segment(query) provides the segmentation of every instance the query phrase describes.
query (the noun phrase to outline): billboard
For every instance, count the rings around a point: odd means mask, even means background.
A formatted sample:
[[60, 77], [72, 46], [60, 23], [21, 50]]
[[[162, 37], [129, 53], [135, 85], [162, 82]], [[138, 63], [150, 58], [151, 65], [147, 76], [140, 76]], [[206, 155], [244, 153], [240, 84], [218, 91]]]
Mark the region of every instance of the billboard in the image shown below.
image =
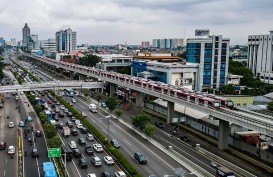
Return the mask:
[[195, 30], [195, 36], [209, 36], [210, 31], [207, 29], [199, 29]]

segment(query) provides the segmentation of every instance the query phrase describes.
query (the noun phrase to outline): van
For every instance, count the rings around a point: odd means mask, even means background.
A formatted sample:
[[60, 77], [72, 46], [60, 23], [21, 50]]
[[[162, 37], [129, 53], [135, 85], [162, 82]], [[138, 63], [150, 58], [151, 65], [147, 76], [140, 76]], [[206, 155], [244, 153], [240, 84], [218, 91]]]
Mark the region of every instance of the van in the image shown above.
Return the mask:
[[89, 107], [90, 111], [94, 113], [98, 112], [97, 111], [97, 106], [94, 104], [90, 104]]

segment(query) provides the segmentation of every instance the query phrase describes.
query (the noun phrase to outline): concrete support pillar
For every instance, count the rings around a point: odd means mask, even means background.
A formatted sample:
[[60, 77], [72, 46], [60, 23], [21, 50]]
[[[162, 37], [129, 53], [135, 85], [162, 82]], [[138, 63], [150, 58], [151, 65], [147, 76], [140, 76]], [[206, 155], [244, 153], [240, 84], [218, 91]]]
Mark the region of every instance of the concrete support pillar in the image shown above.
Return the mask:
[[70, 74], [70, 79], [73, 80], [74, 79], [73, 76], [74, 73], [72, 72], [68, 73]]
[[172, 122], [173, 117], [174, 119], [174, 102], [172, 102], [168, 101], [167, 104], [167, 124], [173, 123]]
[[141, 92], [136, 92], [136, 107], [140, 107], [144, 106], [143, 93]]
[[78, 75], [78, 79], [79, 81], [83, 80], [83, 75], [79, 74]]
[[63, 76], [63, 69], [61, 68], [59, 68], [60, 72], [60, 75]]
[[219, 150], [223, 150], [228, 148], [228, 144], [229, 128], [229, 122], [223, 120], [219, 120], [219, 133], [218, 144], [218, 148]]
[[114, 96], [115, 90], [115, 84], [111, 83], [110, 84], [110, 91], [109, 96], [112, 97]]

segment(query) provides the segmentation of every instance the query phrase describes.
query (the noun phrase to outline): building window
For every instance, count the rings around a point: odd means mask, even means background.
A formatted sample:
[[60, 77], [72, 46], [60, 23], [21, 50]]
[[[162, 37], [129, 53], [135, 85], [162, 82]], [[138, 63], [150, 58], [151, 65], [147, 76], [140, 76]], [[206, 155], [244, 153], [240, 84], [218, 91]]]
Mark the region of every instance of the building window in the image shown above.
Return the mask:
[[227, 47], [227, 43], [222, 43], [222, 49], [226, 49]]
[[204, 78], [203, 80], [203, 84], [211, 84], [211, 79], [209, 78]]
[[213, 47], [212, 43], [205, 43], [205, 48], [207, 48], [211, 49]]
[[210, 70], [211, 69], [211, 65], [209, 64], [205, 64], [204, 67], [205, 70]]
[[225, 76], [225, 71], [223, 70], [220, 71], [220, 76]]
[[215, 41], [219, 41], [219, 36], [216, 36], [215, 39]]
[[221, 77], [220, 79], [220, 83], [225, 83], [225, 77]]
[[220, 66], [221, 69], [225, 69], [226, 68], [226, 64], [225, 63], [221, 63]]

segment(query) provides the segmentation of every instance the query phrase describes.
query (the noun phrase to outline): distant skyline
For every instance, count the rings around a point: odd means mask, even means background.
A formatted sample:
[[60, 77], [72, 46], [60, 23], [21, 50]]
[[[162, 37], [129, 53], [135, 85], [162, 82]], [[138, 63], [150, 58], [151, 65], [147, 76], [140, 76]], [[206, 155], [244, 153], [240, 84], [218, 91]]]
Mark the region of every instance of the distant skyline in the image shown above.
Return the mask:
[[4, 37], [7, 42], [12, 38], [16, 38], [17, 41], [22, 40], [22, 29], [26, 22], [31, 30], [31, 34], [39, 34], [39, 40], [51, 38], [55, 38], [55, 34], [59, 29], [63, 29], [68, 27], [77, 32], [78, 40], [77, 45], [85, 43], [92, 45], [102, 44], [103, 45], [125, 44], [123, 43], [141, 45], [141, 41], [151, 41], [157, 38], [183, 38], [186, 30], [185, 38], [190, 38], [194, 37], [194, 29], [210, 29], [211, 34], [220, 35], [231, 39], [231, 45], [236, 44], [246, 44], [248, 35], [270, 34], [268, 31], [273, 30], [273, 26], [271, 20], [273, 16], [273, 0], [171, 0], [135, 0], [133, 1], [127, 0], [44, 0], [32, 1], [34, 0], [1, 0], [0, 13], [0, 36]]

